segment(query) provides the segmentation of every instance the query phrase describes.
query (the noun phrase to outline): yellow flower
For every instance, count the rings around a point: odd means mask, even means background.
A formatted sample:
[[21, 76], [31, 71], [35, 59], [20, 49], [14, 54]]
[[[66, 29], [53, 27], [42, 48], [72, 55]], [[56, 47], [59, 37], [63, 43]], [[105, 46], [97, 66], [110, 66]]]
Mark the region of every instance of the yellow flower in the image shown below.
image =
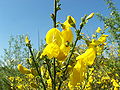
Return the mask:
[[67, 57], [66, 56], [63, 52], [64, 51], [60, 50], [59, 54], [56, 58], [60, 61], [65, 61], [63, 60]]
[[92, 13], [88, 16], [87, 16], [86, 20], [91, 19], [94, 15], [94, 13]]
[[25, 39], [26, 44], [29, 44], [30, 43], [30, 39], [29, 41], [28, 36], [26, 36]]
[[43, 77], [45, 73], [45, 69], [44, 66], [41, 66], [40, 68], [41, 74]]
[[99, 37], [98, 40], [101, 44], [105, 42], [106, 42], [106, 37], [108, 37], [108, 35], [103, 35], [105, 34], [101, 35], [100, 39]]
[[16, 80], [20, 82], [22, 81], [22, 78], [18, 77], [16, 77]]
[[106, 76], [101, 78], [102, 81], [107, 80], [111, 79], [110, 78], [109, 76]]
[[119, 90], [119, 88], [118, 87], [114, 87], [114, 90]]
[[100, 46], [98, 46], [96, 47], [97, 51], [97, 55], [101, 55], [102, 54], [104, 45]]
[[92, 37], [96, 37], [97, 36], [93, 34]]
[[51, 43], [47, 45], [43, 51], [43, 52], [40, 57], [47, 55], [50, 59], [54, 57], [56, 58], [59, 54], [60, 50], [59, 46], [55, 43]]
[[102, 30], [99, 26], [96, 31], [98, 33], [100, 33], [101, 29]]
[[71, 16], [67, 16], [67, 20], [63, 23], [63, 29], [66, 29], [71, 27], [75, 27], [75, 23], [76, 23], [75, 19]]
[[17, 88], [21, 90], [23, 89], [23, 85], [17, 85]]
[[8, 79], [13, 82], [15, 78], [16, 77], [9, 77]]
[[70, 50], [70, 46], [67, 46], [63, 43], [60, 47], [60, 51], [58, 56], [56, 57], [59, 61], [63, 61], [67, 56]]
[[92, 43], [91, 41], [90, 45], [96, 46], [100, 44], [106, 44], [103, 42], [106, 42], [106, 37], [108, 37], [108, 35], [103, 35], [105, 34], [101, 35], [98, 39], [99, 40], [92, 39]]
[[34, 75], [30, 73], [31, 74], [27, 74], [26, 77], [27, 78], [33, 79], [34, 77]]
[[89, 82], [92, 83], [93, 81], [93, 77], [91, 75], [89, 78]]
[[47, 80], [48, 87], [51, 87], [52, 85], [52, 80], [50, 79]]
[[75, 66], [74, 67], [72, 72], [70, 76], [70, 80], [68, 84], [69, 88], [71, 88], [77, 85], [77, 83], [82, 83], [84, 79], [86, 71], [86, 65], [83, 60], [78, 60]]
[[55, 43], [59, 46], [60, 46], [62, 42], [61, 33], [57, 28], [53, 28], [49, 30], [46, 35], [46, 42], [47, 44], [54, 43]]
[[60, 46], [60, 50], [66, 55], [68, 55], [68, 54], [70, 50], [70, 46], [65, 46], [67, 45], [63, 44]]
[[64, 29], [63, 31], [62, 29], [62, 33], [61, 31], [63, 39], [63, 43], [67, 42], [71, 42], [73, 39], [73, 35], [71, 30], [69, 29]]
[[113, 81], [113, 86], [116, 87], [120, 87], [118, 83], [117, 84], [116, 80]]
[[30, 69], [29, 71], [26, 67], [24, 67], [20, 64], [18, 64], [18, 70], [23, 74], [29, 74], [30, 73]]
[[79, 55], [76, 59], [76, 60], [80, 60], [84, 61], [87, 65], [92, 65], [93, 64], [96, 57], [96, 51], [94, 47], [89, 47], [86, 51], [86, 52], [81, 55]]

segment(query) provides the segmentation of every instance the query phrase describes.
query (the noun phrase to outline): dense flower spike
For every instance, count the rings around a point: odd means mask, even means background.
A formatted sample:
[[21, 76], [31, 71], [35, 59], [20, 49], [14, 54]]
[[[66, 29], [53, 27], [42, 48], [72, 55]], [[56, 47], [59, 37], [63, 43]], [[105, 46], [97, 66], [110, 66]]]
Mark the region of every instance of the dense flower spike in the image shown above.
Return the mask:
[[18, 70], [23, 74], [30, 74], [30, 70], [29, 70], [25, 67], [24, 67], [20, 64], [18, 64]]

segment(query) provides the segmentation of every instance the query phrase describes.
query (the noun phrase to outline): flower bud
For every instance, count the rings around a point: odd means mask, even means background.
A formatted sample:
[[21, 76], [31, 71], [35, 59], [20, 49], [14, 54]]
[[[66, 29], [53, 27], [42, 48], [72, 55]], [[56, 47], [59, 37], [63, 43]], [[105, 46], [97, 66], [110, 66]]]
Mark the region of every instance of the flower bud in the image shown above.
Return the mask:
[[94, 15], [94, 13], [92, 13], [88, 16], [87, 16], [86, 20], [91, 19]]

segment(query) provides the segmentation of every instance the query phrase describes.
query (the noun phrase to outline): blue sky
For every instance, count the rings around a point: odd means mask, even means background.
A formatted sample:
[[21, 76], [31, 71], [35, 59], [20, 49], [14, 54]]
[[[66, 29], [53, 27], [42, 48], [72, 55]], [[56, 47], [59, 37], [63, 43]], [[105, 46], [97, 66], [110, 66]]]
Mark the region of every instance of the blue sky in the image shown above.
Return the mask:
[[[50, 15], [53, 11], [53, 0], [0, 0], [0, 55], [3, 54], [3, 48], [7, 48], [8, 46], [8, 40], [10, 35], [16, 35], [29, 34], [30, 37], [34, 46], [36, 49], [38, 44], [35, 44], [39, 41], [37, 40], [38, 30], [40, 33], [40, 39], [44, 39], [47, 31], [52, 28], [52, 21], [50, 17]], [[80, 21], [80, 18], [86, 14], [90, 14], [92, 12], [98, 12], [106, 16], [108, 15], [109, 11], [107, 8], [107, 6], [104, 1], [105, 0], [61, 0], [60, 3], [62, 4], [61, 7], [62, 10], [58, 12], [57, 22], [58, 21], [64, 22], [65, 21], [67, 16], [69, 15], [73, 16], [76, 20], [77, 21], [77, 25], [79, 25]], [[86, 26], [82, 31], [88, 34], [91, 34], [99, 27], [103, 28], [103, 23], [99, 21], [96, 17], [95, 17], [90, 20], [89, 21]], [[120, 0], [113, 0], [118, 9], [120, 9]]]

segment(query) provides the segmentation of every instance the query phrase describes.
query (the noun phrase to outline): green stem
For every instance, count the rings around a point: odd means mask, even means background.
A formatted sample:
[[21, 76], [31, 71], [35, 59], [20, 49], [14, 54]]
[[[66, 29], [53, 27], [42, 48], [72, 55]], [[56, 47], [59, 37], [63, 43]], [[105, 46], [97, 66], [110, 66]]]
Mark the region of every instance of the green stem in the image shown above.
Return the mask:
[[64, 80], [66, 80], [68, 78], [64, 76], [66, 76], [66, 72], [69, 64], [70, 62], [70, 60], [74, 51], [75, 47], [77, 43], [77, 41], [81, 39], [80, 37], [80, 33], [83, 27], [83, 25], [80, 25], [80, 30], [77, 30], [76, 28], [76, 35], [77, 37], [72, 48], [69, 58], [67, 59], [67, 63], [65, 67], [65, 70], [63, 72], [63, 77], [62, 75], [63, 81], [61, 81], [59, 85], [59, 88], [61, 86]]
[[[52, 84], [53, 85], [52, 88], [54, 90], [56, 90], [56, 69], [55, 65], [56, 67], [55, 62], [56, 62], [54, 57], [53, 67], [54, 71], [53, 69], [54, 74], [53, 78], [54, 77]], [[52, 27], [56, 28], [56, 21], [57, 11], [56, 7], [57, 9], [57, 2], [58, 1], [54, 0], [54, 16], [53, 20], [54, 26]]]
[[41, 73], [38, 69], [38, 66], [36, 62], [35, 61], [34, 56], [32, 52], [31, 46], [28, 46], [29, 49], [34, 63], [36, 69], [39, 76], [40, 76], [41, 82], [44, 88], [44, 90], [46, 90], [46, 87], [43, 81]]
[[54, 25], [54, 28], [56, 28], [56, 22], [57, 10], [56, 11], [57, 4], [56, 0], [54, 0], [54, 17], [53, 21]]
[[80, 33], [82, 28], [79, 29], [81, 30], [75, 30], [77, 31], [76, 35], [77, 37], [72, 48], [69, 58], [67, 59], [67, 63], [65, 67], [65, 70], [63, 72], [65, 76], [67, 69], [70, 62], [70, 60], [74, 51], [76, 45], [78, 40], [80, 40], [79, 36], [80, 38]]
[[55, 57], [54, 59], [54, 64], [53, 62], [54, 67], [53, 65], [54, 71], [54, 83], [53, 81], [54, 85], [53, 90], [56, 90], [56, 70], [55, 61]]
[[[53, 82], [54, 82], [50, 68], [52, 67], [50, 67], [48, 59], [46, 57], [46, 62], [49, 74], [52, 81]], [[52, 86], [55, 86], [53, 84], [52, 82]]]
[[58, 90], [60, 90], [62, 83], [61, 79], [60, 82], [60, 83], [58, 87]]

